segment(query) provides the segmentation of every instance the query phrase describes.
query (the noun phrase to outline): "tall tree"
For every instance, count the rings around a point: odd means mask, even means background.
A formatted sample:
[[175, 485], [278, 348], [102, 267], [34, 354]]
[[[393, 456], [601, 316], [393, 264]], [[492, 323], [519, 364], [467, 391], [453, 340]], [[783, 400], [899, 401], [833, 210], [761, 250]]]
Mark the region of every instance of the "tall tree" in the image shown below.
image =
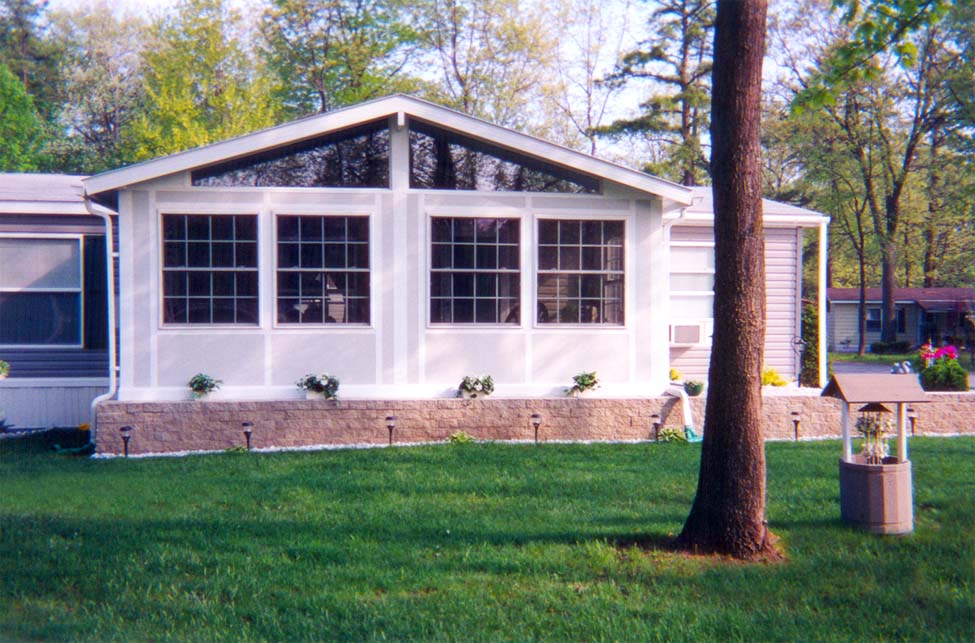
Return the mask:
[[719, 0], [715, 25], [713, 85], [711, 107], [711, 163], [715, 217], [715, 245], [714, 324], [706, 414], [709, 419], [704, 436], [697, 494], [677, 544], [690, 549], [727, 554], [744, 559], [774, 558], [778, 556], [765, 517], [765, 461], [762, 422], [761, 374], [765, 331], [765, 278], [760, 127], [762, 67], [765, 50], [766, 0]]
[[92, 173], [117, 167], [131, 160], [124, 155], [123, 133], [141, 109], [143, 96], [140, 62], [142, 43], [146, 35], [146, 24], [139, 18], [117, 16], [105, 1], [101, 0], [81, 9], [55, 12], [51, 15], [52, 36], [63, 43], [61, 103], [57, 124], [65, 134], [52, 143], [52, 152], [59, 170], [83, 173]]
[[57, 100], [59, 48], [57, 41], [46, 37], [43, 21], [49, 0], [0, 0], [0, 64], [5, 64], [20, 80], [27, 93], [31, 96], [35, 107], [45, 121], [51, 120], [57, 109]]
[[711, 67], [711, 34], [714, 18], [714, 0], [657, 0], [657, 6], [648, 20], [651, 32], [637, 49], [626, 54], [611, 78], [617, 82], [650, 81], [653, 93], [640, 105], [642, 114], [634, 118], [617, 120], [602, 132], [612, 135], [643, 133], [654, 137], [665, 149], [665, 162], [648, 165], [647, 170], [677, 179], [684, 185], [695, 185], [707, 179], [708, 167], [701, 140], [708, 126], [707, 102]]
[[418, 82], [407, 76], [405, 69], [415, 55], [418, 37], [411, 23], [410, 6], [403, 0], [273, 0], [264, 13], [263, 29], [269, 66], [278, 77], [285, 104], [294, 113], [322, 112], [397, 91], [411, 91]]
[[138, 160], [183, 150], [243, 134], [275, 124], [279, 108], [273, 97], [271, 83], [256, 57], [247, 55], [251, 48], [241, 38], [242, 25], [239, 13], [223, 0], [183, 0], [173, 15], [161, 19], [152, 27], [159, 35], [146, 43], [142, 62], [146, 107], [126, 133], [131, 157]]
[[0, 62], [0, 142], [0, 171], [11, 172], [37, 171], [41, 166], [40, 150], [43, 144], [44, 125], [22, 83], [4, 64]]

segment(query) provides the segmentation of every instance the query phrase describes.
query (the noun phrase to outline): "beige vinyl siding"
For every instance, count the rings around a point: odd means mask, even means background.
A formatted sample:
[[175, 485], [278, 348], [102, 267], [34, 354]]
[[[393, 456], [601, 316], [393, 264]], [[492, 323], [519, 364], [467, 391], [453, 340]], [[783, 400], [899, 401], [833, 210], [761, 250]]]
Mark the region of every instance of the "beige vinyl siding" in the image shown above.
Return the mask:
[[[858, 347], [859, 332], [858, 327], [858, 304], [854, 302], [831, 302], [828, 318], [828, 350], [843, 352], [856, 351]], [[920, 311], [916, 305], [897, 303], [896, 309], [905, 309], [905, 333], [897, 333], [898, 340], [907, 340], [913, 344], [918, 343], [917, 333]], [[881, 330], [865, 332], [865, 343], [868, 351], [871, 343], [881, 340]], [[880, 301], [868, 301], [866, 305], [867, 309], [883, 307]], [[849, 344], [844, 344], [844, 340], [849, 340]]]
[[[794, 379], [796, 361], [792, 343], [796, 335], [799, 294], [797, 290], [797, 277], [799, 250], [799, 241], [795, 228], [766, 228], [766, 279], [767, 321], [765, 351], [765, 364], [773, 368], [789, 380]], [[710, 346], [679, 347], [674, 345], [670, 350], [671, 366], [679, 371], [684, 378], [697, 379], [706, 379], [709, 366]], [[713, 240], [713, 229], [709, 227], [675, 227], [671, 230], [671, 241], [705, 243]], [[679, 311], [672, 311], [672, 317], [679, 317]]]

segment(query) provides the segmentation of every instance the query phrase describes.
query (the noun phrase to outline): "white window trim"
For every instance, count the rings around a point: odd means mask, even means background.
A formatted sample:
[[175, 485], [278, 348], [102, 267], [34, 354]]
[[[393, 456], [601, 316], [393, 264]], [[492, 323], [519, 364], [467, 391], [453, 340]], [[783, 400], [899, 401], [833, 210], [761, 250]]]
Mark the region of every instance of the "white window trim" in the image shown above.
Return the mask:
[[21, 239], [38, 239], [42, 240], [65, 239], [75, 240], [78, 245], [78, 271], [80, 283], [77, 288], [0, 288], [0, 292], [7, 293], [18, 293], [31, 292], [42, 293], [46, 292], [61, 293], [79, 293], [78, 302], [79, 331], [77, 343], [51, 344], [14, 344], [0, 343], [0, 348], [32, 350], [44, 350], [68, 348], [73, 349], [82, 349], [84, 345], [85, 330], [84, 309], [84, 282], [85, 278], [84, 269], [84, 235], [78, 234], [54, 233], [5, 233], [0, 233], [0, 238]]
[[[231, 334], [261, 331], [263, 327], [262, 310], [262, 296], [260, 275], [264, 269], [262, 258], [262, 237], [261, 210], [253, 206], [237, 208], [194, 204], [180, 205], [167, 204], [165, 208], [157, 208], [155, 232], [156, 236], [155, 248], [157, 255], [156, 262], [156, 273], [158, 286], [156, 295], [157, 315], [157, 333], [161, 335], [182, 333], [186, 331], [217, 331], [221, 334]], [[257, 266], [255, 270], [258, 275], [258, 322], [254, 324], [234, 324], [220, 323], [208, 324], [168, 323], [164, 321], [165, 310], [164, 273], [165, 265], [163, 219], [166, 215], [215, 216], [254, 216], [257, 224]]]
[[[271, 210], [271, 228], [270, 232], [273, 258], [272, 271], [272, 312], [271, 327], [276, 331], [286, 331], [295, 334], [353, 331], [370, 331], [374, 329], [377, 315], [375, 294], [377, 286], [375, 265], [379, 259], [376, 254], [377, 217], [373, 211], [359, 207], [355, 208], [336, 207], [323, 210], [319, 208], [297, 207]], [[277, 312], [278, 288], [278, 247], [277, 220], [279, 216], [336, 217], [364, 217], [368, 218], [369, 238], [369, 293], [370, 323], [334, 323], [330, 324], [296, 323], [279, 322]]]
[[[532, 272], [531, 276], [532, 310], [532, 328], [537, 331], [547, 333], [565, 331], [572, 333], [598, 332], [603, 333], [628, 333], [632, 327], [632, 310], [634, 293], [631, 287], [631, 268], [634, 264], [633, 217], [632, 213], [603, 213], [591, 211], [568, 209], [564, 211], [555, 210], [535, 211], [532, 220]], [[624, 256], [623, 267], [624, 289], [623, 324], [540, 323], [537, 319], [539, 260], [538, 223], [544, 220], [609, 221], [622, 221], [624, 225]], [[602, 271], [588, 271], [592, 274], [606, 274]]]

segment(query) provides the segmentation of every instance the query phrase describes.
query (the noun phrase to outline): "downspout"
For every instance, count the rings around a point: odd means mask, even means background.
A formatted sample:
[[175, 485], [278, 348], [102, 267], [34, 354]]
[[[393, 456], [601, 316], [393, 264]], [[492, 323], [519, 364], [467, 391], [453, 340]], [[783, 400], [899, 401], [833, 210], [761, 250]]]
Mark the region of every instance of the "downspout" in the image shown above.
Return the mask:
[[818, 272], [818, 299], [817, 303], [819, 311], [817, 316], [818, 334], [818, 353], [819, 387], [824, 388], [828, 380], [827, 329], [827, 272], [828, 250], [828, 226], [830, 219], [826, 218], [819, 223]]
[[92, 401], [90, 407], [90, 442], [94, 443], [97, 437], [97, 423], [96, 406], [103, 401], [111, 399], [117, 394], [117, 358], [115, 292], [114, 281], [115, 275], [113, 251], [114, 245], [114, 238], [111, 215], [115, 213], [110, 210], [92, 202], [89, 196], [85, 194], [84, 199], [85, 207], [92, 216], [100, 217], [104, 221], [105, 231], [106, 274], [107, 285], [108, 345], [109, 390]]

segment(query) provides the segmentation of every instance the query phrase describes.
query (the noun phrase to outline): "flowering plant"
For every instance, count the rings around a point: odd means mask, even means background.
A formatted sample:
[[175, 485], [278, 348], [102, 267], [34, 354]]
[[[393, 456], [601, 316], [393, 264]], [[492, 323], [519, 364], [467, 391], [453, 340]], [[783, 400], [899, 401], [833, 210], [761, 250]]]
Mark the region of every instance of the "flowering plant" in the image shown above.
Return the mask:
[[0, 360], [0, 378], [3, 378], [9, 375], [10, 367], [9, 363], [3, 360]]
[[929, 344], [924, 344], [920, 350], [920, 356], [923, 361], [924, 366], [920, 373], [920, 379], [923, 388], [928, 391], [968, 391], [968, 374], [965, 368], [957, 361], [958, 351], [955, 346], [949, 345], [936, 349]]
[[323, 373], [318, 375], [314, 374], [308, 374], [297, 381], [297, 388], [304, 390], [322, 394], [325, 399], [333, 399], [337, 397], [337, 392], [339, 388], [339, 380], [334, 376]]
[[222, 381], [214, 378], [204, 373], [198, 373], [189, 380], [188, 385], [192, 392], [194, 398], [200, 398], [219, 388]]
[[891, 427], [891, 422], [883, 418], [878, 414], [872, 414], [859, 417], [856, 422], [856, 428], [864, 440], [861, 452], [867, 464], [881, 464], [883, 460], [889, 453], [886, 439]]
[[465, 376], [458, 387], [458, 397], [464, 396], [473, 398], [490, 395], [494, 390], [493, 378], [489, 375], [479, 377]]

